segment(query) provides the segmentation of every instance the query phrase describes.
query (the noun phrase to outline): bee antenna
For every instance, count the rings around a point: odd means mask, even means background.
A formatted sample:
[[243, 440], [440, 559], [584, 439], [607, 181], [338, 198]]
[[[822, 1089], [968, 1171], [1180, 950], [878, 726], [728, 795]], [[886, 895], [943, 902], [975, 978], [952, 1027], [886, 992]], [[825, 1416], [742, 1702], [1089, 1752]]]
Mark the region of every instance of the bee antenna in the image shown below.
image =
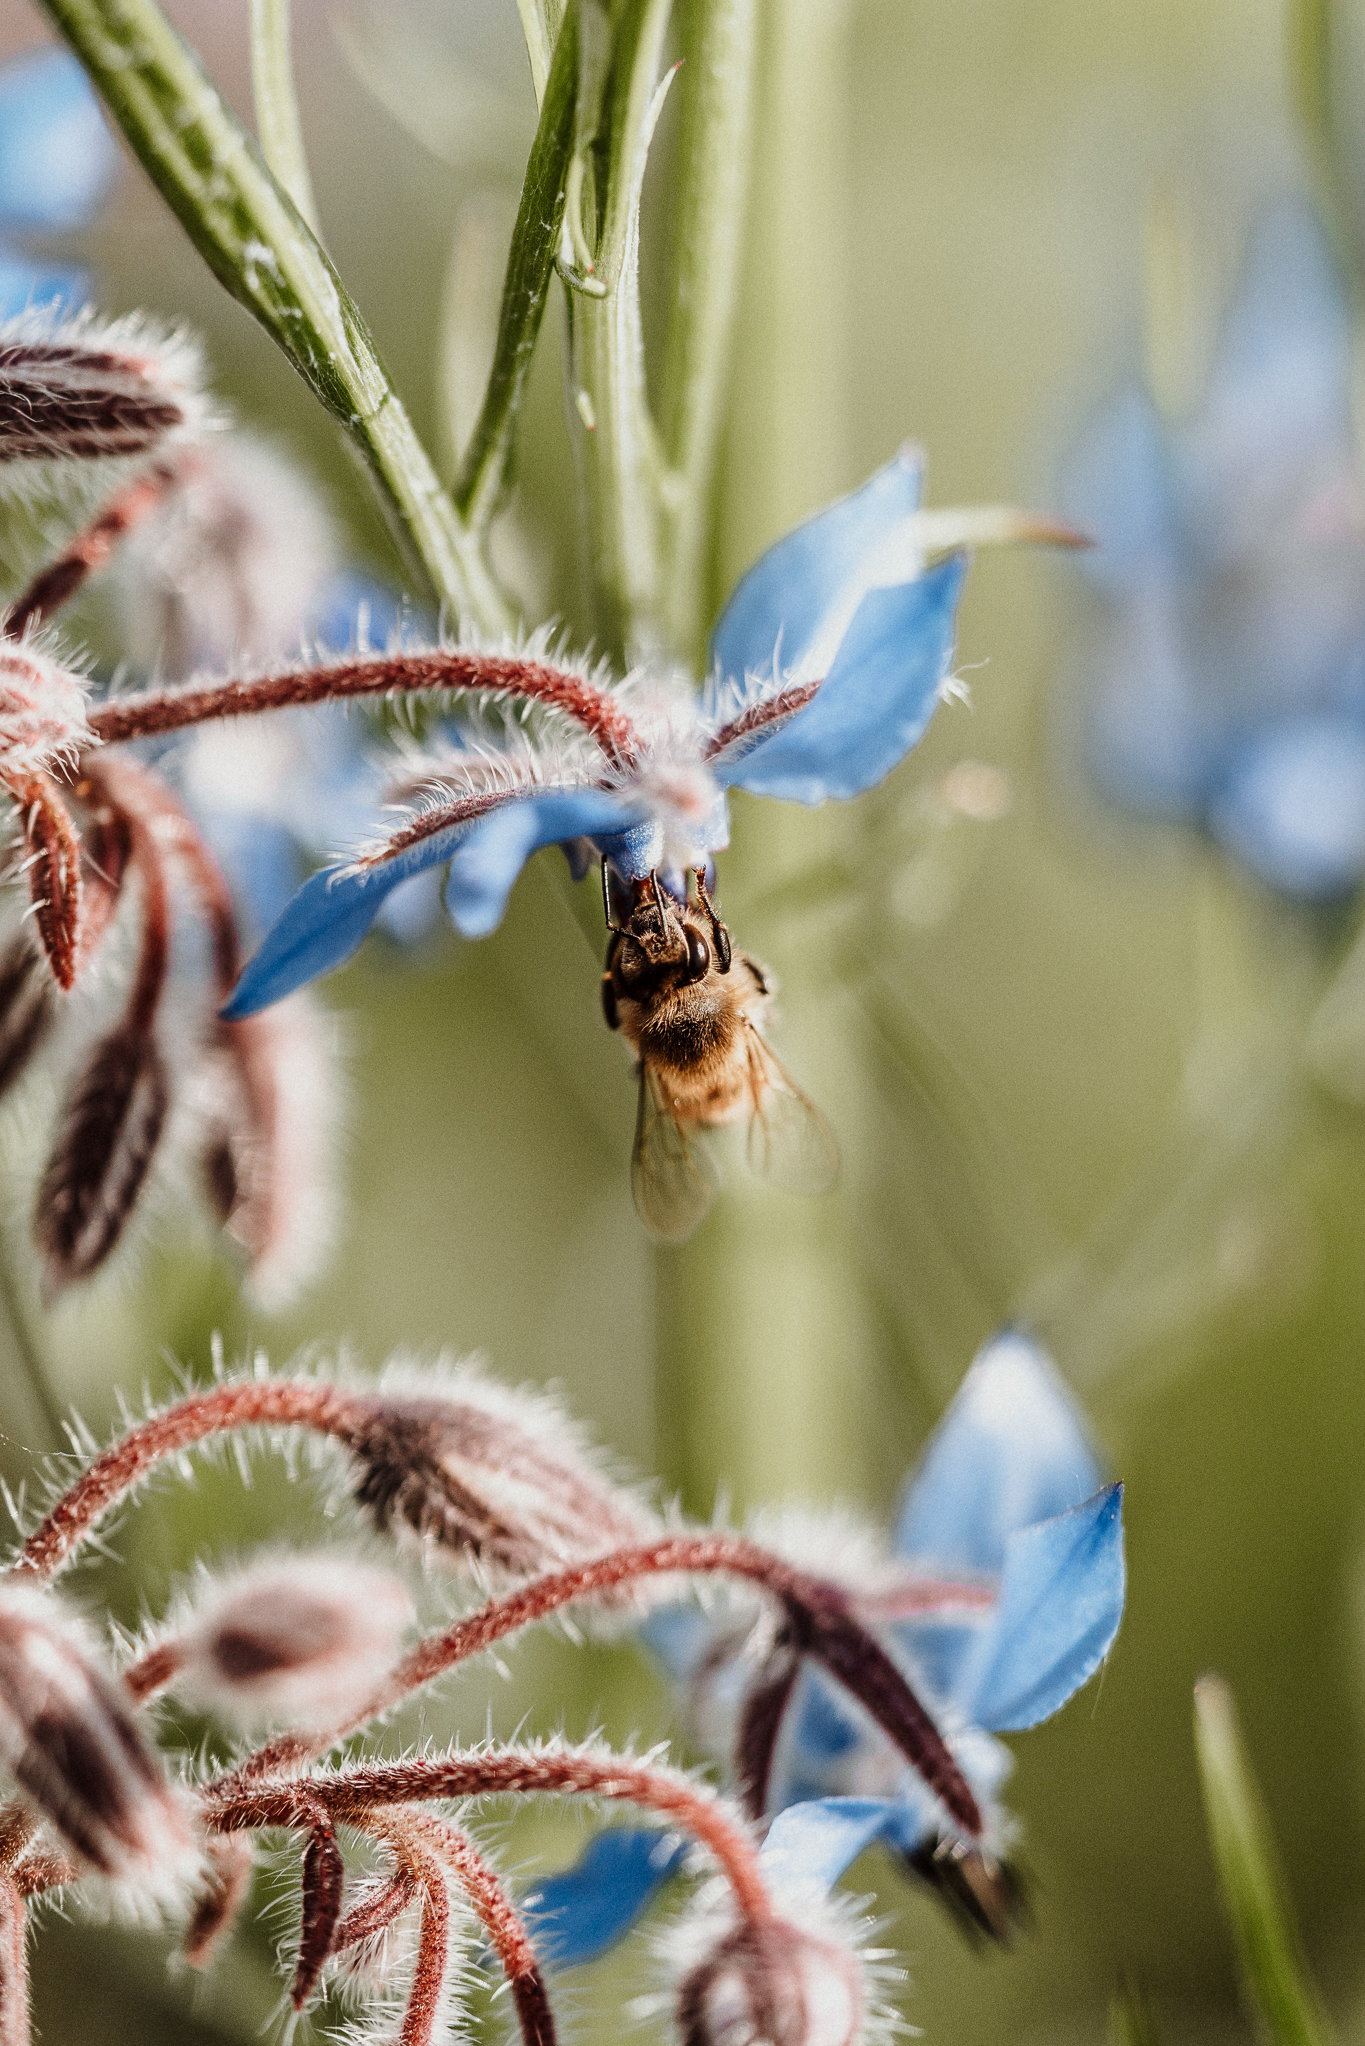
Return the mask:
[[613, 914], [611, 895], [608, 859], [604, 855], [601, 860], [601, 879], [603, 908], [606, 925], [609, 931], [616, 934], [623, 934], [629, 926], [618, 922]]

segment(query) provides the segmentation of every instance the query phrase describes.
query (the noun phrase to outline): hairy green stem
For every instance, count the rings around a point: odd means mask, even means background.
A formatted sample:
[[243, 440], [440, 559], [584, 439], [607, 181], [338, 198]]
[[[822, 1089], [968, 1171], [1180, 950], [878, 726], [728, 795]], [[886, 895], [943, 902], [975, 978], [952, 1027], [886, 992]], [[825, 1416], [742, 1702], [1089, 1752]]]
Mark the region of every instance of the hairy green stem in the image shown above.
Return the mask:
[[493, 364], [481, 410], [470, 440], [454, 492], [458, 513], [477, 534], [485, 533], [498, 508], [509, 478], [519, 413], [539, 331], [562, 226], [567, 175], [573, 141], [579, 47], [577, 6], [570, 0], [555, 48], [553, 63], [542, 95], [540, 122], [527, 166], [505, 279]]
[[382, 364], [370, 334], [331, 263], [243, 126], [207, 77], [201, 62], [152, 0], [42, 0], [45, 11], [79, 56], [131, 147], [213, 272], [273, 338], [341, 424], [374, 476], [397, 531], [441, 601], [490, 632], [507, 626], [511, 616], [479, 543], [457, 515]]
[[725, 401], [746, 224], [752, 138], [758, 18], [757, 0], [691, 0], [679, 12], [682, 57], [679, 180], [672, 271], [667, 296], [669, 315], [661, 378], [660, 423], [668, 477], [663, 508], [662, 605], [666, 634], [674, 649], [701, 664], [711, 607], [706, 571], [713, 529], [715, 466]]
[[290, 53], [290, 0], [249, 0], [249, 27], [253, 92], [259, 140], [267, 165], [315, 236], [319, 233], [319, 219], [307, 161], [295, 91]]

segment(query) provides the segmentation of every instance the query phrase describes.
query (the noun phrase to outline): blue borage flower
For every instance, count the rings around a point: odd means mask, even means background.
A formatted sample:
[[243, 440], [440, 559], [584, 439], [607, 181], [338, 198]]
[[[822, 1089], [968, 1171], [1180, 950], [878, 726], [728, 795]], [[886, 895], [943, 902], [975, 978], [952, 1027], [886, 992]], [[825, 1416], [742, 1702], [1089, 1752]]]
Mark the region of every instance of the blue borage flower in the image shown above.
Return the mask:
[[[1010, 1825], [993, 1801], [1012, 1764], [995, 1735], [1029, 1728], [1053, 1714], [1094, 1674], [1113, 1644], [1123, 1608], [1125, 1576], [1119, 1484], [1105, 1485], [1076, 1409], [1043, 1351], [1024, 1334], [1007, 1330], [977, 1357], [909, 1484], [891, 1537], [891, 1556], [917, 1576], [957, 1579], [994, 1593], [984, 1610], [886, 1618], [898, 1604], [894, 1578], [867, 1557], [838, 1572], [855, 1591], [861, 1578], [863, 1618], [882, 1617], [886, 1642], [935, 1716], [988, 1816], [988, 1846], [998, 1855], [1008, 1843]], [[821, 1898], [865, 1848], [879, 1840], [963, 1907], [972, 1921], [1000, 1934], [1008, 1928], [1009, 1878], [957, 1850], [932, 1795], [823, 1675], [803, 1667], [788, 1700], [763, 1803], [769, 1826], [760, 1859], [773, 1879]], [[633, 1924], [682, 1861], [683, 1843], [660, 1832], [615, 1827], [597, 1836], [574, 1867], [538, 1884], [531, 1900], [539, 1951], [548, 1965], [571, 1966], [599, 1956]], [[764, 1679], [767, 1667], [745, 1659], [745, 1634], [690, 1606], [673, 1608], [646, 1621], [643, 1637], [677, 1683], [733, 1724]], [[821, 1568], [830, 1571], [831, 1546], [826, 1536]]]
[[1084, 566], [1105, 605], [1099, 645], [1086, 653], [1090, 756], [1100, 785], [1119, 803], [1142, 814], [1206, 828], [1230, 853], [1278, 892], [1310, 902], [1342, 897], [1365, 875], [1365, 513], [1352, 416], [1352, 343], [1346, 297], [1321, 231], [1305, 207], [1285, 203], [1266, 215], [1251, 242], [1244, 277], [1224, 323], [1216, 359], [1198, 410], [1178, 426], [1164, 423], [1143, 391], [1130, 388], [1108, 404], [1072, 452], [1063, 481], [1064, 509], [1100, 542]]
[[0, 319], [23, 311], [31, 305], [57, 305], [69, 309], [86, 298], [88, 278], [79, 267], [36, 260], [25, 251], [22, 238], [63, 234], [91, 222], [108, 194], [117, 165], [117, 150], [101, 115], [95, 95], [78, 60], [64, 52], [45, 48], [31, 51], [0, 68]]
[[685, 869], [704, 866], [727, 841], [726, 793], [732, 787], [809, 805], [857, 794], [879, 782], [921, 738], [948, 679], [965, 558], [960, 552], [926, 568], [926, 555], [965, 538], [1058, 537], [1057, 530], [1007, 514], [926, 514], [919, 511], [921, 463], [908, 449], [861, 488], [780, 540], [741, 581], [715, 631], [711, 676], [700, 696], [684, 677], [649, 670], [614, 683], [602, 669], [557, 660], [543, 636], [501, 663], [534, 676], [534, 685], [492, 683], [490, 690], [531, 702], [535, 721], [520, 745], [475, 734], [458, 747], [413, 761], [399, 795], [412, 806], [399, 830], [312, 877], [290, 904], [243, 975], [224, 1014], [236, 1019], [253, 1013], [352, 956], [391, 891], [428, 868], [448, 864], [445, 905], [462, 934], [480, 938], [496, 928], [520, 868], [539, 847], [561, 844], [580, 875], [599, 856], [626, 885], [659, 872], [676, 893], [685, 893]]

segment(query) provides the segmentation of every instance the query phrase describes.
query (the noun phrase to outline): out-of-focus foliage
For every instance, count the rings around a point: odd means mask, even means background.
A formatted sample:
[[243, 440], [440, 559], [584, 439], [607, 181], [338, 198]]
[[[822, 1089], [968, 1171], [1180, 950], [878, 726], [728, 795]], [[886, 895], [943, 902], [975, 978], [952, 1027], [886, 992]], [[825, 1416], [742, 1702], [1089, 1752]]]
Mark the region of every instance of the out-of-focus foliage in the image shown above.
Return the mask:
[[[1014, 1779], [1035, 1923], [1013, 1954], [974, 1957], [918, 1896], [888, 1884], [880, 1900], [916, 1961], [906, 2009], [928, 2037], [965, 2046], [1100, 2030], [1118, 1977], [1135, 1979], [1166, 2041], [1239, 2030], [1232, 1948], [1216, 1897], [1189, 1731], [1190, 1683], [1215, 1664], [1235, 1686], [1313, 1967], [1344, 2034], [1359, 2020], [1365, 1870], [1365, 1117], [1319, 1086], [1302, 1047], [1350, 928], [1274, 900], [1194, 831], [1120, 816], [1089, 781], [1074, 738], [1091, 676], [1073, 658], [1092, 600], [1069, 562], [1023, 554], [979, 561], [964, 604], [959, 664], [973, 701], [944, 710], [922, 749], [858, 810], [772, 818], [740, 797], [720, 889], [728, 922], [782, 980], [782, 1054], [841, 1134], [843, 1187], [817, 1208], [736, 1182], [689, 1248], [652, 1253], [629, 1210], [630, 1070], [599, 1020], [600, 917], [551, 852], [537, 858], [492, 940], [361, 959], [328, 990], [350, 1072], [350, 1219], [324, 1283], [278, 1322], [242, 1309], [216, 1261], [157, 1249], [57, 1310], [45, 1341], [50, 1382], [96, 1424], [172, 1350], [202, 1369], [214, 1328], [231, 1351], [343, 1342], [374, 1365], [397, 1344], [487, 1349], [507, 1379], [559, 1377], [602, 1436], [706, 1510], [713, 1496], [846, 1495], [881, 1512], [983, 1337], [1013, 1315], [1040, 1329], [1126, 1485], [1132, 1579], [1125, 1632], [1091, 1703], [1031, 1737]], [[1197, 412], [1254, 223], [1271, 201], [1309, 194], [1311, 165], [1293, 123], [1284, 10], [1272, 5], [775, 0], [766, 31], [756, 187], [771, 228], [748, 256], [727, 430], [713, 608], [764, 544], [914, 438], [930, 449], [930, 501], [1057, 501], [1065, 452], [1118, 382], [1140, 383], [1172, 433]], [[442, 331], [511, 188], [534, 112], [511, 1], [296, 7], [302, 112], [325, 237], [424, 432], [488, 328], [477, 301]], [[204, 271], [136, 171], [127, 170], [101, 223], [60, 245], [99, 274], [105, 307], [181, 315], [205, 333], [217, 383], [246, 421], [281, 437], [320, 477], [354, 550], [397, 579], [376, 519], [308, 394]], [[54, 1926], [38, 1959], [38, 2012], [47, 2038], [252, 2037], [274, 1991], [246, 1957], [196, 2005], [166, 1983], [157, 1946]], [[552, 310], [531, 390], [514, 515], [498, 544], [531, 608], [584, 624]], [[148, 1586], [187, 1565], [202, 1537], [241, 1547], [299, 1508], [285, 1481], [265, 1475], [244, 1509], [212, 1472], [191, 1500], [152, 1506], [126, 1544]], [[520, 1666], [542, 1678], [543, 1722], [623, 1736], [664, 1708], [627, 1650], [580, 1665], [543, 1643]], [[173, 9], [241, 108], [249, 106], [244, 13], [191, 0]], [[626, 1955], [583, 1981], [582, 2025], [611, 2024], [634, 1982]], [[509, 1706], [471, 1680], [447, 1710], [471, 1736]], [[15, 1376], [0, 1421], [12, 1445], [35, 1443], [44, 1424]], [[434, 79], [459, 78], [477, 117], [443, 130]], [[24, 0], [3, 0], [0, 48], [38, 39]], [[1365, 65], [1340, 87], [1365, 109]]]

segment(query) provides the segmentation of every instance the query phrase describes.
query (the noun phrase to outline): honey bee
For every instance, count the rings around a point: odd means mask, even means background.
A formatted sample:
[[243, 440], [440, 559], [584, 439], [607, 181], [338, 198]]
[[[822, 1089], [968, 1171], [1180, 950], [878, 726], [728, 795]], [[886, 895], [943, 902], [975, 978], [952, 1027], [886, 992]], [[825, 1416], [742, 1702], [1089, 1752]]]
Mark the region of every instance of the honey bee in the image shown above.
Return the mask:
[[687, 901], [680, 901], [662, 886], [656, 873], [632, 883], [628, 922], [617, 921], [614, 899], [624, 891], [603, 862], [604, 903], [610, 932], [601, 989], [607, 1026], [621, 1032], [638, 1057], [639, 1099], [632, 1163], [632, 1188], [637, 1210], [649, 1234], [661, 1242], [681, 1242], [698, 1225], [719, 1187], [716, 1164], [697, 1132], [747, 1120], [747, 1157], [751, 1169], [796, 1192], [821, 1193], [832, 1187], [839, 1169], [838, 1145], [825, 1119], [791, 1079], [764, 1040], [760, 1027], [774, 991], [770, 978], [753, 957], [735, 951], [698, 870], [693, 873]]

